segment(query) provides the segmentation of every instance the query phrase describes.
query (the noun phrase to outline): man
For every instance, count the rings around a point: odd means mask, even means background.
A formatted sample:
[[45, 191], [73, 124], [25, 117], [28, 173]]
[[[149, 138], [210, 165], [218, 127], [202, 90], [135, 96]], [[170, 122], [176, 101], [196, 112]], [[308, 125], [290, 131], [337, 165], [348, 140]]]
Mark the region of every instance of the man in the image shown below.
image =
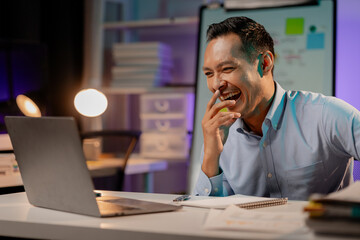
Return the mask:
[[286, 91], [273, 79], [274, 55], [273, 40], [263, 26], [246, 17], [234, 17], [217, 24], [211, 24], [207, 32], [208, 44], [205, 52], [203, 69], [209, 90], [214, 93], [208, 104], [202, 122], [204, 141], [201, 170], [194, 194], [221, 196], [237, 194], [271, 197], [286, 197], [290, 199], [305, 200], [313, 193], [329, 193], [349, 185], [352, 180], [353, 157], [360, 160], [360, 113], [354, 108], [341, 100], [320, 94], [302, 91]]

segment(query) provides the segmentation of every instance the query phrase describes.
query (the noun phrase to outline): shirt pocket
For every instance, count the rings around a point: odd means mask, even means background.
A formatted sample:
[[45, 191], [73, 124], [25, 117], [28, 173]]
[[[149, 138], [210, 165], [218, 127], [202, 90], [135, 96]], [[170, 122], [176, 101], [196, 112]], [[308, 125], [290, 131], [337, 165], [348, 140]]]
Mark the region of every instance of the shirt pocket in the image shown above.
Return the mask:
[[316, 163], [298, 168], [294, 169], [290, 169], [286, 171], [286, 179], [288, 186], [288, 195], [289, 199], [304, 200], [308, 200], [309, 196], [313, 193], [321, 193], [325, 190], [321, 188], [323, 188], [326, 180], [324, 174], [324, 167], [323, 162], [316, 162]]

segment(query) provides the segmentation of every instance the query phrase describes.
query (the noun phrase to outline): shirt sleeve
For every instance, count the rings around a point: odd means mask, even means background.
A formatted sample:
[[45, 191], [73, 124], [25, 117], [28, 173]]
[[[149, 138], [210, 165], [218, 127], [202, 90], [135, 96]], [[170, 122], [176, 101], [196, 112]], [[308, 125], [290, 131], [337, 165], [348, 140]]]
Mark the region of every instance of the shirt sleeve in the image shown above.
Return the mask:
[[325, 130], [328, 134], [327, 133], [328, 140], [334, 151], [342, 155], [349, 157], [353, 157], [359, 160], [360, 158], [360, 112], [355, 108], [349, 104], [339, 99], [335, 98], [331, 98], [324, 106], [323, 115], [323, 123]]
[[196, 195], [207, 196], [223, 196], [222, 191], [223, 193], [223, 183], [222, 185], [223, 179], [223, 172], [220, 174], [211, 178], [208, 178], [206, 174], [201, 170], [200, 169], [199, 177], [196, 185], [194, 194]]
[[[221, 168], [220, 169], [220, 174], [210, 178], [200, 169], [199, 175], [194, 191], [194, 195], [207, 196], [227, 196], [232, 193], [233, 195], [233, 192], [230, 186], [227, 181], [225, 176]], [[202, 164], [204, 152], [202, 148], [201, 158], [201, 162]]]

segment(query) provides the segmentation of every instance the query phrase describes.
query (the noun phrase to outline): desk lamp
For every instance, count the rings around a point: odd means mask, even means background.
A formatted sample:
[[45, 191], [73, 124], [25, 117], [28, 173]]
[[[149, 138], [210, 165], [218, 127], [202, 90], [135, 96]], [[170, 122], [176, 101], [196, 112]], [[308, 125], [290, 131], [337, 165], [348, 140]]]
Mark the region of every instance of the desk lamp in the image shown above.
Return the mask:
[[105, 112], [107, 108], [108, 104], [108, 101], [105, 95], [101, 92], [95, 89], [89, 88], [90, 89], [86, 89], [82, 90], [75, 96], [74, 103], [76, 110], [82, 115], [88, 117], [95, 117], [99, 116]]
[[16, 97], [16, 103], [21, 112], [26, 116], [31, 117], [41, 117], [41, 112], [39, 108], [32, 99], [22, 94], [21, 94]]

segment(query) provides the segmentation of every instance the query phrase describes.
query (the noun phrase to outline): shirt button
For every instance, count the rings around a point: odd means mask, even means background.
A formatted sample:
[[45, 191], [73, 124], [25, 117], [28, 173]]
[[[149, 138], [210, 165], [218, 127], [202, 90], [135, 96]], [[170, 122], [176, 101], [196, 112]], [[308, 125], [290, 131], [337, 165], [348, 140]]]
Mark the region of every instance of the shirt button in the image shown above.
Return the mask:
[[267, 143], [265, 141], [263, 144], [264, 149], [267, 145]]
[[272, 177], [272, 174], [270, 173], [268, 173], [267, 177], [270, 178]]
[[218, 188], [217, 187], [213, 190], [216, 192], [218, 192]]
[[205, 193], [209, 193], [209, 189], [207, 188], [204, 189]]

